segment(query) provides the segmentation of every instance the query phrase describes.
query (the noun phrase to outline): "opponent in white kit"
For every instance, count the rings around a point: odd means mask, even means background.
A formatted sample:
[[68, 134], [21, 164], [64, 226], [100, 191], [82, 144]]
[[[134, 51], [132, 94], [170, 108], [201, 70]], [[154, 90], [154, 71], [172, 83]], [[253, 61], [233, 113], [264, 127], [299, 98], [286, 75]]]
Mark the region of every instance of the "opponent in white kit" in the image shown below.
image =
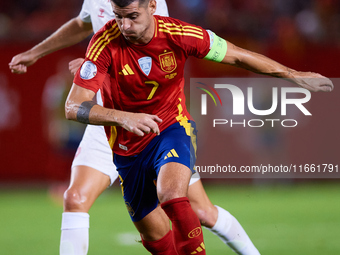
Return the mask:
[[[60, 250], [61, 255], [71, 254], [80, 255], [87, 254], [89, 239], [89, 216], [88, 212], [94, 202], [103, 191], [117, 179], [118, 173], [113, 163], [112, 152], [107, 140], [103, 126], [88, 125], [79, 146], [72, 165], [70, 185], [64, 195], [64, 211], [62, 219]], [[93, 31], [97, 31], [109, 20], [114, 19], [110, 0], [84, 0], [82, 8], [78, 17], [71, 19], [45, 40], [26, 52], [14, 56], [9, 66], [13, 73], [27, 73], [27, 67], [33, 64], [40, 58], [57, 50], [76, 44], [89, 36]], [[205, 192], [199, 177], [194, 175], [191, 179], [188, 194], [191, 205], [203, 225], [219, 237], [238, 254], [260, 254], [257, 250], [237, 220], [228, 212], [222, 208], [212, 205]], [[165, 0], [157, 0], [157, 9], [155, 14], [164, 16], [168, 16], [168, 10]], [[77, 59], [69, 63], [70, 70], [74, 75], [84, 59]], [[101, 93], [97, 92], [97, 102], [102, 105]]]

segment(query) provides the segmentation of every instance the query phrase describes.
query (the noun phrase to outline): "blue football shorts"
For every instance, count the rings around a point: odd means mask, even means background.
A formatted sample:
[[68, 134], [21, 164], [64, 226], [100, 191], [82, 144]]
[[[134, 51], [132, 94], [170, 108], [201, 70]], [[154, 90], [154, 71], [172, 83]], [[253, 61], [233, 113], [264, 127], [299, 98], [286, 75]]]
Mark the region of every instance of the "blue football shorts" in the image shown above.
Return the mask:
[[131, 218], [133, 222], [139, 221], [156, 208], [159, 202], [155, 184], [160, 168], [165, 164], [171, 162], [176, 162], [186, 166], [194, 173], [194, 166], [196, 159], [196, 136], [197, 134], [195, 122], [189, 121], [185, 127], [177, 122], [173, 124], [161, 132], [159, 136], [155, 136], [140, 154], [133, 156], [126, 156], [114, 155], [114, 163], [118, 170], [120, 182], [124, 199]]

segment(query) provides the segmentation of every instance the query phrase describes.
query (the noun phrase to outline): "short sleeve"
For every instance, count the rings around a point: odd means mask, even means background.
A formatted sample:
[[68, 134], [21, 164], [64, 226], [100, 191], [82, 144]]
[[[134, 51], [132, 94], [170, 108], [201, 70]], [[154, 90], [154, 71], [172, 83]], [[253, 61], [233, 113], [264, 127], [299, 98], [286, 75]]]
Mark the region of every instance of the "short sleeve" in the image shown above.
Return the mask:
[[181, 36], [177, 36], [175, 37], [180, 45], [185, 51], [188, 56], [193, 56], [201, 59], [205, 57], [208, 53], [210, 49], [210, 38], [208, 32], [204, 29], [198, 26], [192, 25], [187, 23], [183, 23], [180, 25], [176, 25], [176, 28], [180, 28], [182, 31], [180, 32]]
[[193, 48], [191, 49], [190, 50], [189, 54], [200, 59], [204, 58], [208, 53], [210, 51], [210, 47], [211, 43], [210, 42], [210, 38], [209, 34], [205, 29], [201, 28], [201, 36], [198, 38], [196, 38], [196, 41]]
[[106, 30], [107, 26], [105, 26], [96, 33], [92, 38], [88, 46], [86, 54], [84, 61], [81, 66], [78, 70], [76, 74], [73, 82], [77, 85], [93, 91], [96, 93], [102, 86], [104, 80], [108, 72], [111, 65], [112, 56], [111, 52], [110, 45], [107, 40], [107, 37], [103, 36]]
[[79, 16], [82, 21], [86, 23], [91, 23], [90, 6], [89, 0], [84, 0], [81, 11], [80, 10]]
[[169, 15], [169, 14], [166, 2], [165, 0], [157, 0], [156, 3], [157, 1], [157, 6], [156, 10], [155, 15], [159, 15], [161, 16], [168, 17]]

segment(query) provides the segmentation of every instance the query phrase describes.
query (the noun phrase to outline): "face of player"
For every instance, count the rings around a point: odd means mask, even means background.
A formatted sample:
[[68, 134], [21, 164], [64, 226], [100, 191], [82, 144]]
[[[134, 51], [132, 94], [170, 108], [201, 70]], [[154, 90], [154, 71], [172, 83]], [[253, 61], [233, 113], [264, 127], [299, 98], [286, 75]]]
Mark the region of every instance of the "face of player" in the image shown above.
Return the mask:
[[139, 5], [139, 1], [137, 0], [125, 7], [120, 7], [116, 5], [111, 1], [112, 8], [116, 18], [115, 18], [119, 28], [124, 37], [130, 42], [136, 44], [145, 44], [149, 42], [153, 38], [155, 26], [154, 22], [153, 15], [156, 9], [156, 0], [151, 0], [143, 5]]

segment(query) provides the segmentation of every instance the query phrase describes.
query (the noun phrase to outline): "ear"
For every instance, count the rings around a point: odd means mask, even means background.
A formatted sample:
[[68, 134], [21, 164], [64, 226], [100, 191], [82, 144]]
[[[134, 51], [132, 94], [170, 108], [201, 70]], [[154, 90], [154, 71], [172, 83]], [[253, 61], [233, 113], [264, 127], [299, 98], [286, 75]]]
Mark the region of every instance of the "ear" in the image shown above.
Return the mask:
[[155, 13], [157, 5], [156, 0], [150, 0], [149, 3], [149, 7], [148, 7], [152, 15]]

